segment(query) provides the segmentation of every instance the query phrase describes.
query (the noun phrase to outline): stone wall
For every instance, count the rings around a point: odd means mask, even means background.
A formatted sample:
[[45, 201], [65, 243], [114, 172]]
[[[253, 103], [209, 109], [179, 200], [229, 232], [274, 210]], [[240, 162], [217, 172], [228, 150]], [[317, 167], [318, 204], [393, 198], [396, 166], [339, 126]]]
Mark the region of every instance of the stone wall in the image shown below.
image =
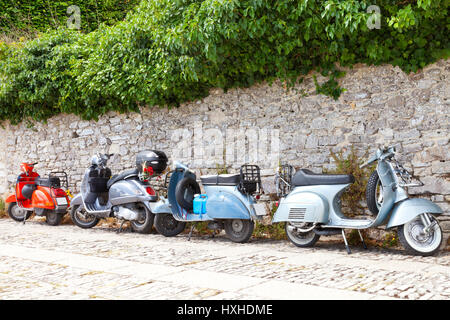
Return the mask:
[[[84, 121], [73, 115], [61, 115], [51, 118], [46, 124], [40, 123], [29, 129], [25, 124], [14, 126], [6, 124], [0, 132], [0, 193], [11, 190], [19, 170], [19, 163], [25, 161], [41, 163], [35, 168], [43, 175], [52, 170], [68, 170], [74, 190], [78, 189], [82, 175], [93, 152], [104, 150], [107, 136], [113, 143], [110, 151], [120, 155], [112, 166], [113, 171], [132, 168], [136, 152], [145, 149], [164, 150], [170, 158], [187, 162], [200, 173], [212, 172], [225, 165], [232, 172], [245, 162], [255, 162], [263, 168], [265, 190], [274, 193], [273, 175], [279, 159], [295, 166], [309, 168], [317, 172], [335, 167], [329, 151], [348, 150], [353, 143], [361, 156], [368, 150], [372, 153], [378, 145], [398, 144], [399, 160], [425, 183], [424, 187], [409, 190], [436, 201], [449, 216], [450, 185], [449, 113], [450, 107], [450, 60], [442, 60], [415, 74], [407, 75], [397, 67], [360, 65], [348, 70], [340, 85], [347, 89], [337, 101], [316, 93], [312, 77], [308, 77], [293, 90], [286, 92], [282, 83], [260, 84], [244, 89], [232, 89], [225, 93], [221, 90], [212, 90], [209, 96], [202, 100], [184, 104], [178, 108], [143, 108], [142, 113], [122, 114], [111, 113], [100, 117], [99, 121]], [[199, 161], [196, 147], [207, 146], [216, 151], [204, 154], [203, 161]], [[445, 229], [449, 229], [449, 222], [443, 221]], [[225, 139], [225, 145], [219, 138]]]

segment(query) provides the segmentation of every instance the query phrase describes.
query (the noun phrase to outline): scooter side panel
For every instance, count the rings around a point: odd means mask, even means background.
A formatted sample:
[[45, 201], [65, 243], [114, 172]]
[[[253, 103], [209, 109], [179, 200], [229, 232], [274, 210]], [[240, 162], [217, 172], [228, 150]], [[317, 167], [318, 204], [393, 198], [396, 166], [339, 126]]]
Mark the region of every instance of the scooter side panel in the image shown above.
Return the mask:
[[443, 210], [439, 206], [428, 200], [424, 199], [416, 198], [411, 198], [413, 199], [408, 199], [401, 202], [397, 203], [393, 209], [391, 216], [388, 223], [386, 227], [391, 228], [397, 226], [402, 225], [412, 220], [419, 215], [425, 213], [429, 213], [435, 215], [443, 214]]
[[49, 209], [54, 209], [55, 207], [53, 200], [47, 191], [47, 188], [38, 187], [38, 189], [33, 192], [32, 197], [32, 207], [36, 208]]
[[225, 192], [216, 192], [208, 195], [208, 199], [206, 203], [206, 215], [213, 219], [250, 219], [250, 215], [249, 211], [242, 201], [231, 193]]
[[113, 206], [118, 205], [129, 203], [149, 201], [150, 197], [143, 188], [142, 188], [136, 183], [132, 180], [123, 180], [113, 184], [110, 188], [109, 193], [109, 200]]
[[285, 221], [302, 222], [315, 222], [326, 223], [328, 220], [329, 206], [328, 202], [317, 193], [309, 191], [304, 187], [297, 187], [285, 198], [281, 200], [278, 208], [274, 215], [272, 223]]

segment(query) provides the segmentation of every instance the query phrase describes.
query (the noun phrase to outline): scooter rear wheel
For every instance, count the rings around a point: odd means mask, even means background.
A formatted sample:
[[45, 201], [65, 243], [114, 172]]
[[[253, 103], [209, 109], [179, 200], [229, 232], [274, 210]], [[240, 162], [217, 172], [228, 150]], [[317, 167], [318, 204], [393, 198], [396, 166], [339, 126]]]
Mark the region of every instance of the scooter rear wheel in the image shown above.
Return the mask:
[[16, 202], [13, 202], [9, 204], [8, 209], [8, 215], [14, 220], [20, 222], [24, 221], [24, 218], [27, 219], [32, 215], [32, 211], [28, 211], [20, 208], [17, 204]]
[[161, 234], [166, 237], [171, 237], [175, 236], [179, 234], [185, 229], [186, 223], [175, 219], [172, 214], [164, 213], [159, 213], [158, 215], [157, 213], [154, 221], [154, 225], [157, 231]]
[[63, 214], [57, 213], [50, 210], [46, 210], [46, 214], [45, 212], [46, 218], [46, 222], [47, 224], [52, 226], [56, 226], [60, 224], [62, 220]]
[[307, 232], [300, 232], [295, 230], [295, 226], [289, 222], [286, 222], [285, 227], [286, 233], [289, 239], [292, 243], [298, 247], [312, 247], [319, 240], [320, 236], [313, 231], [312, 230]]
[[243, 243], [248, 242], [253, 232], [254, 228], [254, 223], [252, 220], [232, 219], [226, 219], [224, 222], [224, 228], [228, 238], [232, 241], [238, 243]]
[[84, 229], [91, 228], [95, 226], [99, 223], [100, 219], [96, 217], [91, 215], [83, 214], [84, 208], [80, 207], [80, 205], [76, 205], [72, 207], [70, 212], [71, 218], [75, 225]]
[[149, 210], [143, 204], [139, 203], [135, 205], [137, 210], [141, 210], [145, 213], [142, 215], [142, 219], [135, 221], [131, 221], [130, 224], [133, 231], [140, 233], [147, 234], [151, 232], [154, 222], [154, 214]]

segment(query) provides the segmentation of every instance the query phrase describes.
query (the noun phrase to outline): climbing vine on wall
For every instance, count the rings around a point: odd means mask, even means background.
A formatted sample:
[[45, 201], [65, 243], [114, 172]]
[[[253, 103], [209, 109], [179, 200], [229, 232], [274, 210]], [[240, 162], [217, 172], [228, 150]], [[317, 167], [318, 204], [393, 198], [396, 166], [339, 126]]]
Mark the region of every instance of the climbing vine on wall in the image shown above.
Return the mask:
[[77, 114], [86, 119], [94, 119], [110, 110], [122, 112], [137, 111], [140, 106], [177, 106], [181, 103], [205, 97], [211, 88], [247, 87], [262, 81], [270, 82], [280, 78], [290, 88], [313, 70], [329, 78], [323, 84], [316, 83], [317, 91], [337, 99], [344, 89], [339, 87], [340, 66], [350, 66], [356, 63], [379, 64], [386, 63], [401, 67], [406, 72], [414, 72], [440, 58], [449, 56], [449, 36], [448, 0], [376, 1], [379, 11], [379, 29], [370, 27], [375, 15], [367, 11], [373, 1], [339, 0], [303, 0], [299, 1], [229, 0], [163, 0], [157, 1], [143, 0], [125, 19], [111, 26], [102, 26], [87, 34], [61, 28], [47, 33], [32, 41], [16, 44], [0, 44], [0, 120], [10, 119], [14, 124], [26, 119], [41, 120], [62, 112]]
[[75, 1], [41, 0], [21, 0], [17, 1], [5, 0], [0, 0], [0, 33], [13, 34], [23, 34], [27, 32], [41, 31], [42, 32], [62, 26], [66, 25], [68, 16], [67, 11], [68, 7], [75, 5], [80, 9], [81, 21], [81, 30], [88, 32], [92, 31], [98, 28], [101, 23], [112, 25], [124, 19], [128, 11], [138, 4], [140, 0], [79, 0]]

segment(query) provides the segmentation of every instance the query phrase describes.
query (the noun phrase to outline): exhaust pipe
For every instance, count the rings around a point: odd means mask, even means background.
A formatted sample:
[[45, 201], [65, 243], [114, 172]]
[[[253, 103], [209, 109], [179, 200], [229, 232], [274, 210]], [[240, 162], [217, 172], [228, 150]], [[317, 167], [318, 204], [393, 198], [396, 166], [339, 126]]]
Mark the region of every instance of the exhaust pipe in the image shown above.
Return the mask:
[[140, 219], [139, 218], [139, 214], [136, 212], [124, 207], [116, 207], [114, 208], [115, 216], [116, 218], [131, 221]]
[[340, 234], [341, 233], [341, 229], [335, 228], [329, 228], [325, 229], [315, 229], [312, 231], [318, 235], [322, 235], [327, 236], [331, 235]]

